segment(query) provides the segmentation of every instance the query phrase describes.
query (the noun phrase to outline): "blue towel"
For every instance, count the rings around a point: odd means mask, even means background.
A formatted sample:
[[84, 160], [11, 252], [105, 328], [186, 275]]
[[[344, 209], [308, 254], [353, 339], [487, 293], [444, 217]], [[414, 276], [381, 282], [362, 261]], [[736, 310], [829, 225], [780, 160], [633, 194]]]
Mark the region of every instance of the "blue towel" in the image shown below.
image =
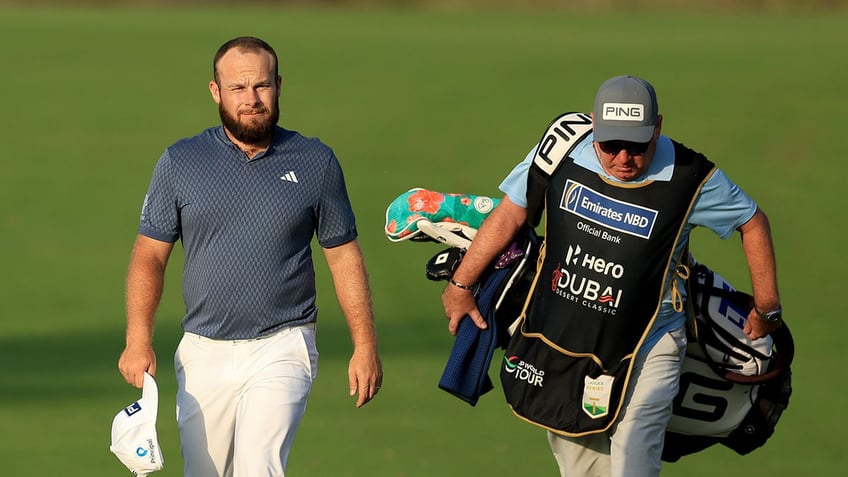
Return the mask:
[[479, 397], [493, 389], [493, 384], [488, 374], [490, 363], [495, 350], [498, 346], [498, 327], [495, 317], [495, 303], [502, 284], [512, 271], [508, 268], [492, 269], [481, 281], [481, 285], [476, 298], [478, 308], [489, 326], [485, 329], [479, 329], [467, 314], [460, 322], [453, 348], [439, 383], [440, 388], [475, 406]]

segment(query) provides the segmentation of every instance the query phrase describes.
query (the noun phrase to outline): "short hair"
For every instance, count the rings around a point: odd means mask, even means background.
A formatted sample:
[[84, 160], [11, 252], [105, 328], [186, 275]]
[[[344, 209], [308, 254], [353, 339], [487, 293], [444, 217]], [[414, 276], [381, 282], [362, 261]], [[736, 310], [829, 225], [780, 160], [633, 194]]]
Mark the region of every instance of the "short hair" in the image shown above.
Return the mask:
[[274, 58], [274, 72], [275, 78], [279, 76], [278, 59], [276, 52], [268, 43], [258, 38], [249, 36], [241, 36], [228, 41], [221, 46], [216, 53], [213, 59], [213, 76], [216, 82], [219, 82], [217, 67], [219, 60], [229, 51], [237, 47], [240, 51], [255, 52], [266, 51]]

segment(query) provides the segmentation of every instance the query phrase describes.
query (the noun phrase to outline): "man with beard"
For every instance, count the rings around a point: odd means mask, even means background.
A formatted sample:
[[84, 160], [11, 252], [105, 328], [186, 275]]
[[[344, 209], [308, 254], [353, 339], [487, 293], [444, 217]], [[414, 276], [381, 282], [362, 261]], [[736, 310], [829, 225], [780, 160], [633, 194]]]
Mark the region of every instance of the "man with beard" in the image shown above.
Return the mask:
[[152, 344], [154, 315], [163, 291], [165, 269], [175, 241], [182, 240], [184, 251], [183, 293], [186, 311], [181, 323], [184, 333], [175, 354], [177, 416], [186, 476], [282, 475], [317, 372], [315, 279], [310, 242], [316, 235], [332, 275], [339, 304], [347, 320], [354, 347], [349, 366], [349, 390], [359, 408], [374, 398], [383, 383], [368, 280], [342, 170], [332, 150], [320, 141], [277, 126], [281, 80], [275, 51], [264, 41], [251, 37], [238, 37], [222, 45], [213, 59], [214, 79], [208, 85], [213, 99], [218, 105], [222, 124], [168, 146], [156, 165], [145, 199], [126, 283], [127, 343], [117, 365], [128, 383], [141, 388], [145, 371], [155, 375], [156, 359]]

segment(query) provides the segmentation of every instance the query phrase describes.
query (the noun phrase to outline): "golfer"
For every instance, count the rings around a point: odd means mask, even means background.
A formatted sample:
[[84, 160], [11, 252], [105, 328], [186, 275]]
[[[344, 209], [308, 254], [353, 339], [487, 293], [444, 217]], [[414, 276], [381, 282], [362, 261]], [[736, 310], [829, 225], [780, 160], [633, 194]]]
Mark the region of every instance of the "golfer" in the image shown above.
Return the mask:
[[311, 241], [316, 236], [333, 278], [336, 294], [352, 336], [353, 352], [349, 366], [349, 391], [359, 408], [375, 397], [381, 387], [382, 378], [368, 280], [342, 170], [333, 150], [318, 140], [278, 126], [281, 79], [276, 52], [267, 42], [251, 37], [238, 37], [223, 44], [215, 55], [209, 89], [223, 123], [167, 147], [156, 165], [142, 209], [139, 231], [132, 253], [126, 284], [127, 344], [119, 360], [119, 369], [128, 383], [140, 388], [145, 371], [155, 375], [156, 359], [152, 345], [155, 313], [163, 291], [165, 270], [175, 242], [181, 240], [184, 250], [183, 294], [186, 311], [181, 323], [184, 333], [175, 354], [177, 417], [186, 477], [234, 476], [282, 476], [317, 371], [316, 324], [318, 313]]

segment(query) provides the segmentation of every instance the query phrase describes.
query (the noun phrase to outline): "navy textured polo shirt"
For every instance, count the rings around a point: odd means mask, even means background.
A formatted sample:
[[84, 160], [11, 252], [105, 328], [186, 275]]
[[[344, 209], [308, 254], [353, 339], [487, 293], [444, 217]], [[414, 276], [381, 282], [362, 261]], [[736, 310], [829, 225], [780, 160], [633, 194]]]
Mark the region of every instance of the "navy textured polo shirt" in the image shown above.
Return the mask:
[[177, 142], [166, 150], [158, 161], [143, 205], [139, 233], [154, 239], [172, 243], [180, 239], [184, 248], [183, 292], [186, 310], [182, 323], [185, 331], [216, 339], [249, 339], [273, 333], [283, 326], [314, 322], [317, 316], [315, 300], [315, 277], [310, 243], [314, 235], [322, 247], [334, 247], [356, 239], [357, 233], [341, 167], [332, 150], [315, 138], [307, 138], [296, 132], [277, 127], [274, 140], [268, 150], [250, 159], [229, 140], [222, 127], [218, 126]]

